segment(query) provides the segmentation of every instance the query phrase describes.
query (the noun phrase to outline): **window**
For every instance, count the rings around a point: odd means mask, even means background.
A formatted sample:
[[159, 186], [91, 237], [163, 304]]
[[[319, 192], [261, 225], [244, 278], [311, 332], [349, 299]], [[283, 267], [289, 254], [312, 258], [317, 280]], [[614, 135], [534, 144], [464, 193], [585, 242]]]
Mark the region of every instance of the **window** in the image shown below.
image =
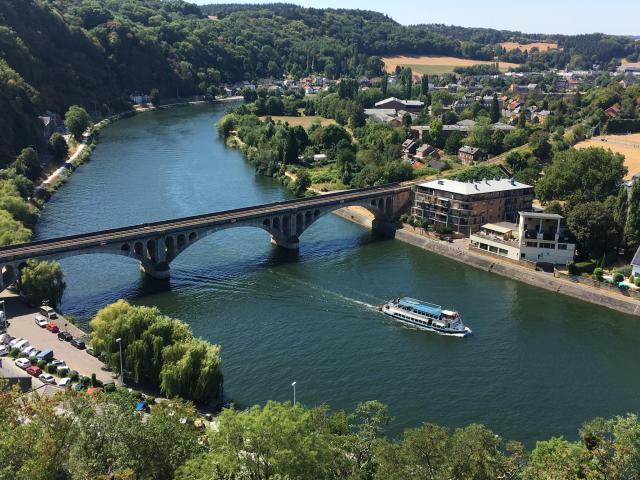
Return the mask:
[[558, 244], [558, 249], [561, 250], [567, 250], [567, 245], [565, 244]]
[[538, 246], [537, 242], [526, 242], [526, 246], [528, 247], [532, 247], [537, 248]]
[[508, 251], [504, 249], [498, 248], [498, 253], [502, 255], [506, 256], [508, 255]]

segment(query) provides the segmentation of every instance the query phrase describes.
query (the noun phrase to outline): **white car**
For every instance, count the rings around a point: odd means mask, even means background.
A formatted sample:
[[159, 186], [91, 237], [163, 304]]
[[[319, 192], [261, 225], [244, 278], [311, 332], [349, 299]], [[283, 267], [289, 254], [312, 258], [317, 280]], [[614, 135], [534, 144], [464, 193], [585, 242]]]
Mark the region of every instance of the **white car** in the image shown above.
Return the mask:
[[55, 379], [53, 375], [46, 373], [44, 373], [38, 376], [38, 378], [43, 382], [49, 384], [55, 384]]
[[0, 357], [8, 355], [9, 352], [8, 351], [7, 347], [3, 346], [5, 345], [0, 345]]
[[58, 383], [59, 386], [64, 388], [68, 388], [70, 387], [72, 382], [70, 377], [63, 377]]
[[45, 317], [40, 314], [36, 314], [35, 318], [35, 322], [38, 326], [42, 328], [46, 328], [48, 321]]
[[26, 358], [19, 358], [15, 360], [14, 364], [20, 368], [25, 369], [31, 366], [31, 365], [30, 361]]
[[60, 359], [56, 359], [51, 362], [51, 364], [55, 366], [59, 369], [63, 368], [67, 368], [65, 361]]
[[9, 344], [10, 348], [14, 348], [16, 344], [17, 344], [23, 341], [25, 339], [21, 338], [14, 338]]
[[23, 348], [22, 353], [26, 354], [28, 356], [34, 356], [38, 353], [38, 349], [36, 347], [32, 346], [28, 346], [28, 347]]

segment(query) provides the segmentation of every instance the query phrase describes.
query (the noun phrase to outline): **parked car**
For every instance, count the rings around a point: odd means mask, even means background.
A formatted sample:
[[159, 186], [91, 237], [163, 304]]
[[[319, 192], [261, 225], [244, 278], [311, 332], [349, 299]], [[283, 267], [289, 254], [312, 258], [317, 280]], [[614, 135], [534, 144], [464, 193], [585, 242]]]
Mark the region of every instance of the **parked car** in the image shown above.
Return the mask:
[[19, 368], [26, 369], [30, 367], [31, 365], [30, 361], [26, 358], [19, 358], [14, 361], [15, 365], [19, 367]]
[[38, 378], [43, 382], [49, 384], [55, 384], [55, 379], [53, 375], [47, 373], [43, 373], [38, 376]]
[[14, 345], [14, 348], [16, 348], [22, 352], [25, 349], [30, 346], [30, 344], [28, 340], [24, 339]]
[[35, 324], [42, 328], [46, 328], [49, 322], [45, 317], [40, 314], [36, 314], [35, 319]]
[[66, 365], [65, 361], [60, 359], [55, 359], [50, 363], [58, 368], [62, 368], [66, 367]]
[[40, 314], [49, 319], [55, 319], [57, 318], [57, 314], [54, 309], [50, 307], [45, 305], [46, 306], [41, 306], [39, 310]]
[[36, 355], [36, 357], [39, 361], [42, 360], [46, 362], [50, 362], [53, 358], [53, 354], [54, 354], [53, 350], [49, 349], [44, 349]]
[[32, 346], [28, 346], [22, 348], [21, 352], [28, 356], [36, 355], [38, 353], [38, 349], [36, 347]]
[[63, 388], [70, 388], [72, 383], [70, 377], [63, 377], [58, 383], [58, 385]]
[[35, 365], [31, 365], [25, 369], [26, 373], [27, 373], [35, 377], [37, 377], [42, 374], [42, 370], [37, 366]]
[[73, 390], [79, 391], [83, 390], [87, 388], [83, 383], [77, 383], [73, 388], [75, 389]]
[[55, 322], [48, 322], [46, 329], [52, 333], [57, 333], [59, 332], [59, 328]]
[[86, 349], [86, 353], [94, 357], [98, 357], [99, 356], [99, 352], [96, 351], [92, 348], [90, 347]]
[[58, 333], [58, 339], [60, 340], [67, 341], [71, 341], [73, 338], [73, 336], [67, 331], [63, 331]]
[[23, 341], [25, 339], [21, 338], [13, 338], [9, 343], [9, 347], [11, 348], [15, 348], [16, 344]]
[[9, 351], [6, 346], [2, 345], [0, 345], [0, 357], [8, 355]]
[[0, 345], [9, 345], [9, 343], [15, 338], [13, 337], [7, 333], [2, 333], [4, 334], [0, 334]]
[[71, 345], [81, 350], [85, 348], [85, 344], [83, 341], [76, 339], [72, 339], [70, 342]]

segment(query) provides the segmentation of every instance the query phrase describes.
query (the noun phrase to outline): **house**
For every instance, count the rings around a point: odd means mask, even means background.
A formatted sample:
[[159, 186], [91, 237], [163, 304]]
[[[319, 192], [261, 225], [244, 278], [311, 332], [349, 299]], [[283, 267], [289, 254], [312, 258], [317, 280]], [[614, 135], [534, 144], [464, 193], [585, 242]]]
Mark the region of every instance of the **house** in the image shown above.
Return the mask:
[[545, 124], [551, 114], [552, 113], [548, 110], [540, 110], [534, 113], [533, 114], [533, 118], [537, 119], [540, 124]]
[[413, 139], [408, 139], [403, 142], [402, 147], [402, 151], [405, 157], [407, 157], [415, 155], [418, 145]]
[[439, 153], [437, 149], [431, 145], [426, 143], [416, 149], [415, 157], [419, 159], [430, 158], [439, 158]]
[[533, 83], [526, 85], [518, 85], [514, 83], [510, 86], [509, 91], [513, 94], [522, 97], [520, 98], [534, 95], [538, 95], [542, 93], [542, 90], [539, 84]]
[[428, 164], [429, 167], [434, 169], [440, 171], [446, 170], [448, 168], [448, 164], [445, 162], [441, 160], [436, 159], [432, 159]]
[[470, 106], [472, 102], [472, 99], [468, 98], [462, 98], [464, 99], [457, 100], [453, 103], [452, 107], [453, 109], [456, 113], [460, 113]]
[[391, 97], [384, 100], [380, 101], [375, 104], [376, 109], [387, 109], [404, 110], [411, 113], [419, 113], [424, 106], [423, 102], [416, 100], [405, 100], [399, 99], [395, 97]]
[[402, 125], [402, 118], [397, 118], [397, 111], [394, 109], [379, 109], [376, 108], [372, 109], [365, 109], [364, 112], [368, 119], [374, 122], [379, 123], [385, 123], [395, 127]]
[[438, 227], [448, 227], [465, 235], [469, 235], [480, 230], [481, 226], [487, 223], [506, 222], [517, 222], [518, 212], [531, 211], [533, 196], [533, 187], [516, 181], [512, 179], [488, 179], [478, 182], [464, 182], [448, 179], [440, 179], [419, 184], [414, 187], [414, 201], [411, 211], [412, 215]]
[[506, 222], [483, 224], [479, 231], [470, 235], [470, 249], [476, 249], [517, 261], [526, 261], [559, 265], [564, 265], [573, 260], [575, 253], [575, 244], [571, 243], [568, 231], [564, 225], [563, 217], [557, 214], [540, 212], [522, 212], [518, 212], [519, 220], [517, 224], [513, 224]]
[[640, 275], [640, 246], [635, 253], [633, 258], [631, 262], [632, 270], [632, 277], [636, 277]]
[[476, 147], [467, 146], [465, 145], [458, 150], [458, 157], [464, 165], [471, 165], [475, 162], [480, 160], [482, 157], [482, 153], [480, 149]]
[[605, 114], [610, 118], [615, 118], [619, 116], [620, 112], [620, 105], [616, 103], [610, 107], [605, 110]]
[[409, 133], [411, 137], [415, 139], [420, 141], [424, 141], [427, 140], [427, 135], [429, 131], [429, 126], [414, 126], [412, 125], [409, 130]]

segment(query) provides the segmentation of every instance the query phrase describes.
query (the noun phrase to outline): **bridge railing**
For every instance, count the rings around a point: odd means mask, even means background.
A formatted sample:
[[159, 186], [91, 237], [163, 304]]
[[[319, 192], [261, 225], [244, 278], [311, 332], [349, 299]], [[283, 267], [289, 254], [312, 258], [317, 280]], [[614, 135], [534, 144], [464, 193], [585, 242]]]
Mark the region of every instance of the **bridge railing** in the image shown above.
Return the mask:
[[0, 247], [0, 253], [27, 246], [43, 246], [53, 243], [63, 241], [67, 241], [84, 238], [88, 239], [93, 236], [123, 233], [133, 229], [161, 227], [178, 221], [183, 222], [195, 221], [218, 215], [227, 215], [238, 214], [260, 208], [266, 208], [299, 204], [301, 201], [320, 200], [329, 200], [343, 196], [369, 192], [373, 194], [379, 192], [397, 188], [408, 188], [400, 183], [390, 183], [378, 186], [361, 188], [325, 194], [320, 196], [303, 199], [298, 198], [265, 204], [238, 208], [234, 209], [191, 216], [133, 225], [77, 234], [3, 246]]

